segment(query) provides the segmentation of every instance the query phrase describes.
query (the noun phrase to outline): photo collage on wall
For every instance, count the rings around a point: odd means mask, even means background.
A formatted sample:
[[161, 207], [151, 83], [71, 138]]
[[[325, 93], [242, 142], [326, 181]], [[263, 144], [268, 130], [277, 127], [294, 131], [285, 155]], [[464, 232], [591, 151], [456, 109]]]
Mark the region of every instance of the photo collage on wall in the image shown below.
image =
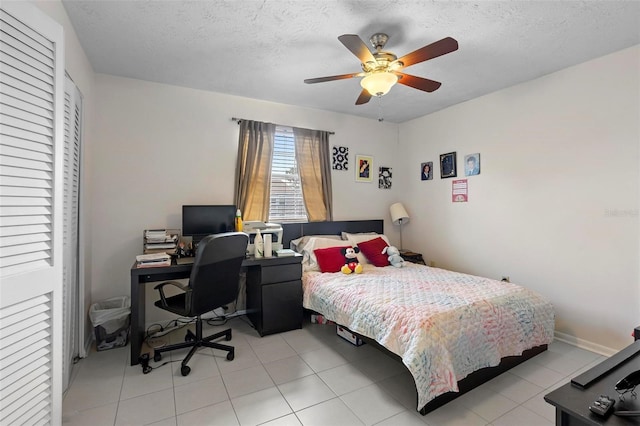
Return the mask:
[[[456, 152], [445, 153], [440, 155], [440, 171], [441, 179], [448, 178], [457, 177], [457, 163]], [[465, 176], [470, 176], [479, 175], [481, 170], [480, 165], [480, 153], [472, 153], [464, 156], [464, 166]], [[433, 180], [433, 161], [420, 162], [420, 180], [424, 181]]]
[[[374, 165], [373, 164], [373, 156], [357, 154], [355, 160], [355, 178], [356, 182], [373, 182]], [[341, 146], [332, 146], [332, 169], [338, 171], [347, 171], [349, 168], [349, 148]], [[390, 189], [392, 186], [392, 167], [380, 166], [378, 169], [378, 187], [381, 189]]]

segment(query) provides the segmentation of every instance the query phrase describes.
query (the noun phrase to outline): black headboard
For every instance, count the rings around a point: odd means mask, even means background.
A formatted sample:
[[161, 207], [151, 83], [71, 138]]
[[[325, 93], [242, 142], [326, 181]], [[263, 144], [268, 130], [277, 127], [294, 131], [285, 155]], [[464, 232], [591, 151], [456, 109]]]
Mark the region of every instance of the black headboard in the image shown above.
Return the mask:
[[384, 220], [356, 220], [352, 221], [311, 222], [303, 223], [296, 223], [282, 224], [283, 230], [283, 246], [289, 249], [290, 241], [305, 235], [340, 235], [342, 231], [351, 233], [372, 232], [383, 233]]

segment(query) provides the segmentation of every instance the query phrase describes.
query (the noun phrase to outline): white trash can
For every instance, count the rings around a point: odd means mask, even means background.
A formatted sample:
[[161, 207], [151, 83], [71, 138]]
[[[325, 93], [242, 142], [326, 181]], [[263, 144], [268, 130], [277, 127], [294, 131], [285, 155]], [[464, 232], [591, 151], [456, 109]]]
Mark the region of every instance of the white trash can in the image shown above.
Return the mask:
[[129, 337], [130, 327], [130, 300], [128, 296], [121, 296], [94, 303], [90, 306], [89, 315], [95, 332], [96, 344], [96, 349], [99, 351], [126, 346]]

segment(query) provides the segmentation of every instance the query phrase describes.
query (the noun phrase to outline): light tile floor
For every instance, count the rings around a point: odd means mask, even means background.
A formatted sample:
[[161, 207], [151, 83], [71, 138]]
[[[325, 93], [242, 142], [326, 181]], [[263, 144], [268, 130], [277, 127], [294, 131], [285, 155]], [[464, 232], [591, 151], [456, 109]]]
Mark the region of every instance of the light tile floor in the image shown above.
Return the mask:
[[[67, 425], [225, 425], [319, 425], [464, 425], [523, 426], [554, 425], [554, 408], [542, 399], [545, 394], [568, 382], [570, 378], [604, 360], [603, 356], [557, 341], [551, 344], [548, 351], [522, 364], [425, 416], [415, 411], [416, 393], [411, 376], [402, 364], [369, 345], [356, 347], [337, 336], [333, 326], [305, 323], [302, 329], [260, 338], [243, 316], [227, 322], [233, 330], [232, 343], [236, 349], [234, 361], [227, 361], [223, 352], [201, 349], [190, 362], [191, 374], [183, 378], [180, 373], [180, 361], [187, 350], [165, 353], [161, 363], [150, 363], [156, 368], [145, 376], [140, 366], [129, 366], [129, 347], [92, 353], [75, 367], [70, 388], [63, 399], [63, 423]], [[182, 341], [185, 332], [184, 328], [163, 338], [168, 341]], [[205, 335], [221, 327], [205, 326]], [[179, 361], [162, 365], [167, 360]]]

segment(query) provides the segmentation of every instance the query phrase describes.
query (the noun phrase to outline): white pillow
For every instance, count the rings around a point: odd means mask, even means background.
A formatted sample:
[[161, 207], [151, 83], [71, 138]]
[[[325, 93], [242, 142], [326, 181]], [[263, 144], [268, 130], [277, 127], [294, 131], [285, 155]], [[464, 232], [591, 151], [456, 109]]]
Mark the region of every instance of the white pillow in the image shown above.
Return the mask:
[[[380, 237], [389, 245], [391, 245], [388, 238], [383, 234], [378, 234], [374, 232], [368, 233], [358, 233], [354, 234], [343, 232], [342, 235], [351, 245], [352, 247], [356, 247], [360, 243], [372, 240]], [[358, 253], [358, 259], [359, 263], [364, 264], [371, 264], [363, 253]]]
[[315, 249], [333, 247], [351, 247], [350, 243], [340, 239], [316, 237], [310, 237], [304, 246], [299, 252], [303, 254], [303, 259], [302, 263], [304, 271], [320, 271], [314, 251]]
[[377, 233], [375, 232], [354, 233], [349, 233], [344, 231], [342, 232], [341, 233], [341, 239], [344, 240], [348, 240], [350, 235], [356, 235], [354, 236], [361, 235], [377, 235]]
[[302, 254], [302, 251], [311, 238], [321, 238], [337, 240], [341, 240], [341, 237], [338, 235], [307, 235], [309, 236], [304, 236], [290, 241], [290, 249]]

